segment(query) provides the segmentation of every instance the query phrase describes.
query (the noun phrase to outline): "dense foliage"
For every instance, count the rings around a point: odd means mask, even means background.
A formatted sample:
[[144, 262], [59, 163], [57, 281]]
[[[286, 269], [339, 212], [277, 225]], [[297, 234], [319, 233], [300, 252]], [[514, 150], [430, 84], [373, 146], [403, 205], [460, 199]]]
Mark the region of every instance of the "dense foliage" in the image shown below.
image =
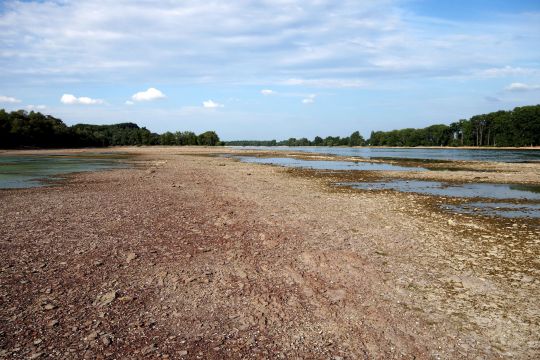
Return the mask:
[[382, 131], [372, 132], [368, 144], [374, 146], [517, 146], [540, 146], [540, 105], [530, 106], [518, 107], [510, 111], [500, 111], [474, 116], [468, 120], [460, 120], [449, 125], [434, 125], [421, 129], [415, 129], [411, 128], [384, 132]]
[[29, 113], [21, 110], [9, 113], [0, 108], [0, 148], [39, 147], [43, 148], [103, 146], [128, 145], [202, 145], [213, 146], [222, 144], [217, 134], [211, 130], [198, 135], [192, 132], [167, 132], [161, 135], [152, 132], [133, 123], [125, 123], [110, 125], [99, 125], [79, 124], [68, 127], [59, 119], [33, 111]]
[[323, 138], [316, 136], [313, 141], [306, 138], [295, 139], [297, 138], [289, 138], [288, 140], [278, 141], [274, 140], [266, 141], [249, 140], [231, 141], [225, 142], [226, 145], [233, 146], [362, 146], [366, 145], [366, 142], [362, 136], [357, 130], [348, 137], [330, 136]]
[[362, 146], [366, 145], [375, 146], [516, 146], [540, 146], [540, 105], [519, 107], [509, 111], [499, 111], [487, 114], [474, 116], [468, 120], [460, 120], [449, 125], [439, 124], [420, 129], [409, 128], [389, 131], [373, 131], [369, 139], [365, 141], [357, 130], [351, 136], [342, 138], [329, 136], [324, 139], [318, 136], [312, 140], [291, 138], [287, 140], [279, 141], [274, 140], [268, 141], [228, 141], [225, 145], [242, 146]]

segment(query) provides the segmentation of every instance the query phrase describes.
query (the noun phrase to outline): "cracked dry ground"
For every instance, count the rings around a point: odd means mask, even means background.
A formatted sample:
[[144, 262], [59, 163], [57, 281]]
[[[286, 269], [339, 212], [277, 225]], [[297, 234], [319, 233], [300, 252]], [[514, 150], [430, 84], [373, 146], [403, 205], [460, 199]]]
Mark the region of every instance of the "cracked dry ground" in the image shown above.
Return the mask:
[[86, 358], [308, 358], [312, 359], [401, 358], [535, 358], [539, 353], [538, 228], [528, 224], [484, 224], [471, 216], [453, 220], [423, 205], [422, 197], [413, 195], [330, 191], [319, 177], [295, 176], [283, 169], [196, 155], [192, 149], [131, 149], [142, 162], [136, 168], [75, 175], [58, 187], [0, 191], [1, 297], [0, 358]]

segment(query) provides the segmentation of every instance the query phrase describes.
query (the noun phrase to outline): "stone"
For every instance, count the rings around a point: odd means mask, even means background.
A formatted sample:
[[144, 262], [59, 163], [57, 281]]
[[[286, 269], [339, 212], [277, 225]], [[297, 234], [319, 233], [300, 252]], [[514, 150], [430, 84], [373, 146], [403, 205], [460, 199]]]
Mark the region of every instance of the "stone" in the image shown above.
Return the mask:
[[96, 340], [98, 336], [98, 335], [97, 331], [92, 331], [85, 339], [85, 340], [90, 341]]
[[101, 339], [102, 342], [104, 346], [109, 346], [111, 343], [111, 339], [109, 335], [104, 335]]
[[98, 296], [97, 301], [98, 304], [102, 306], [104, 306], [108, 305], [113, 302], [116, 298], [117, 296], [117, 292], [116, 290], [112, 290], [100, 296]]
[[187, 352], [189, 351], [183, 350], [178, 353], [180, 356], [185, 356], [189, 353]]
[[155, 351], [157, 351], [158, 348], [156, 344], [152, 344], [142, 350], [142, 354], [145, 355]]
[[129, 263], [134, 260], [137, 259], [138, 255], [135, 253], [132, 252], [128, 254], [126, 258], [126, 262]]
[[49, 303], [48, 303], [46, 304], [45, 304], [43, 308], [46, 310], [53, 310], [57, 308], [57, 306], [53, 304]]
[[46, 325], [49, 327], [54, 327], [58, 325], [59, 323], [59, 321], [57, 320], [52, 320]]

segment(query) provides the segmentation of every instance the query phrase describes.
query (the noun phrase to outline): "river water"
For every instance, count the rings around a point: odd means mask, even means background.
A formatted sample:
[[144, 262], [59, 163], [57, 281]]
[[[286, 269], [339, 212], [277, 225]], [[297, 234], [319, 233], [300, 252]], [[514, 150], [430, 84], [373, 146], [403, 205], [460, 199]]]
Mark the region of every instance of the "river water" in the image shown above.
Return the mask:
[[290, 147], [286, 146], [266, 147], [261, 147], [254, 146], [250, 147], [230, 147], [235, 149], [258, 150], [287, 151], [297, 151], [322, 154], [327, 154], [350, 157], [359, 157], [367, 159], [376, 158], [409, 159], [434, 160], [463, 161], [513, 162], [540, 162], [540, 150], [514, 150], [492, 149], [469, 149], [447, 148], [379, 148], [362, 147], [358, 148], [346, 147]]
[[64, 154], [48, 155], [0, 155], [0, 189], [5, 188], [27, 188], [40, 186], [44, 186], [52, 180], [60, 179], [62, 176], [70, 173], [103, 170], [126, 167], [127, 165], [121, 161], [122, 156], [117, 154], [113, 155], [105, 154], [100, 154], [68, 155]]

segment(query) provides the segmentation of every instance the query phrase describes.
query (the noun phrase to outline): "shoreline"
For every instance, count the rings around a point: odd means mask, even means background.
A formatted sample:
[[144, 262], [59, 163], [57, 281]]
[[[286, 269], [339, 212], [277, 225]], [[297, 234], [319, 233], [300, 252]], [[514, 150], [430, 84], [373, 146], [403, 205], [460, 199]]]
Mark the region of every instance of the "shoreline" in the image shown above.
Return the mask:
[[[23, 359], [37, 354], [56, 356], [66, 353], [76, 357], [129, 354], [136, 357], [207, 358], [261, 358], [275, 356], [313, 358], [398, 358], [534, 357], [540, 350], [535, 334], [540, 332], [538, 299], [540, 295], [539, 231], [531, 222], [512, 220], [490, 221], [478, 216], [448, 214], [437, 210], [437, 198], [390, 192], [371, 193], [328, 187], [334, 175], [240, 162], [212, 155], [218, 152], [232, 153], [225, 148], [169, 147], [121, 148], [107, 149], [136, 155], [141, 167], [71, 175], [58, 187], [0, 191], [0, 217], [2, 299], [11, 306], [0, 309], [4, 323], [0, 340], [1, 356]], [[499, 173], [517, 177], [524, 168], [521, 164]]]

